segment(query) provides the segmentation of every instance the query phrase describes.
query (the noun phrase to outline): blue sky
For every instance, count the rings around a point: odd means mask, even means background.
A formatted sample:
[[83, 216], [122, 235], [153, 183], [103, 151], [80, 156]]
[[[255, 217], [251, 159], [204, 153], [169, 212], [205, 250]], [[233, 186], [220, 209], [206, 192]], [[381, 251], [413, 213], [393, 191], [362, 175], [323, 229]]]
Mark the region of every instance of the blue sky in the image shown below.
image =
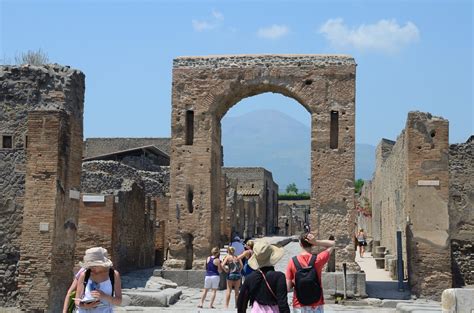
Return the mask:
[[[170, 136], [171, 88], [172, 58], [187, 55], [280, 53], [291, 54], [345, 53], [354, 56], [357, 62], [356, 113], [356, 142], [376, 145], [382, 137], [395, 139], [404, 127], [408, 110], [421, 110], [450, 119], [450, 142], [464, 142], [473, 132], [473, 39], [472, 24], [473, 6], [471, 1], [276, 1], [41, 1], [1, 0], [1, 56], [6, 62], [13, 61], [16, 53], [40, 48], [47, 53], [52, 61], [78, 68], [86, 74], [85, 137], [113, 137]], [[309, 125], [309, 114], [293, 100], [280, 95], [264, 94], [241, 102], [227, 114], [236, 116], [260, 108], [277, 109]]]

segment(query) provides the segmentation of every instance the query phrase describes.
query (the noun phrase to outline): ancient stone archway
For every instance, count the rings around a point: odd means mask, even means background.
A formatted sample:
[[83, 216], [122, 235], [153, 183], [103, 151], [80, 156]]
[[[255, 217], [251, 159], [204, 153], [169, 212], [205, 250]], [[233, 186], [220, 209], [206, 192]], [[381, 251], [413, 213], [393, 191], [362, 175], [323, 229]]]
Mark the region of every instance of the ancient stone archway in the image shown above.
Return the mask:
[[[173, 65], [171, 180], [170, 189], [171, 195], [168, 233], [170, 256], [165, 265], [171, 268], [185, 269], [186, 265], [186, 244], [182, 235], [186, 233], [193, 234], [194, 268], [200, 268], [205, 264], [201, 261], [209, 254], [211, 247], [219, 244], [220, 226], [221, 151], [221, 120], [225, 113], [241, 99], [266, 92], [279, 93], [294, 99], [306, 108], [311, 115], [312, 122], [311, 137], [311, 227], [318, 232], [320, 238], [326, 239], [331, 235], [336, 236], [338, 245], [336, 259], [337, 265], [354, 260], [354, 253], [350, 246], [353, 227], [354, 181], [355, 115], [355, 60], [349, 56], [317, 55], [238, 55], [232, 56], [184, 57], [176, 58]], [[193, 191], [189, 200], [189, 190]]]

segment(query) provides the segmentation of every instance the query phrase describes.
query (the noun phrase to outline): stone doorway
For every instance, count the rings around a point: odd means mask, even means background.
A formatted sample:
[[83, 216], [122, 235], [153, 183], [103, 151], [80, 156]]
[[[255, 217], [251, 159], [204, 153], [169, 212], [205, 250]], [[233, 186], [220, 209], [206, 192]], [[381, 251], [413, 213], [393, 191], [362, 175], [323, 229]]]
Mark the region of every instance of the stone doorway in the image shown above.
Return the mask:
[[[221, 148], [221, 119], [230, 108], [244, 98], [267, 92], [279, 93], [295, 100], [307, 109], [311, 116], [311, 219], [312, 229], [317, 231], [320, 238], [326, 239], [333, 234], [337, 239], [336, 265], [339, 269], [343, 261], [354, 264], [354, 251], [350, 246], [354, 220], [354, 186], [355, 110], [355, 60], [349, 56], [315, 55], [236, 55], [232, 56], [184, 57], [175, 59], [173, 69], [172, 121], [170, 203], [170, 211], [168, 232], [170, 256], [165, 265], [170, 268], [184, 269], [190, 267], [185, 233], [193, 235], [192, 269], [203, 268], [205, 259], [213, 246], [219, 245], [220, 231], [220, 202], [222, 153]], [[192, 210], [189, 210], [189, 190], [193, 190]]]

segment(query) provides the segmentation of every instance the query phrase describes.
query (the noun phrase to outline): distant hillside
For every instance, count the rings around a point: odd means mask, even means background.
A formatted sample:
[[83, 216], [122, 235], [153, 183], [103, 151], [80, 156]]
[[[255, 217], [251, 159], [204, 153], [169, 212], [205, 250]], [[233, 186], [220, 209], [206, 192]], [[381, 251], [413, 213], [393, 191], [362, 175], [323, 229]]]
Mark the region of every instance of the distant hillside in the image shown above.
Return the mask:
[[[222, 141], [224, 148], [224, 166], [263, 166], [272, 172], [274, 179], [282, 190], [290, 183], [295, 182], [298, 187], [304, 190], [309, 188], [310, 168], [310, 128], [282, 112], [271, 110], [259, 110], [236, 117], [225, 117], [222, 122]], [[365, 144], [356, 144], [356, 178], [370, 179], [373, 171], [375, 147]]]

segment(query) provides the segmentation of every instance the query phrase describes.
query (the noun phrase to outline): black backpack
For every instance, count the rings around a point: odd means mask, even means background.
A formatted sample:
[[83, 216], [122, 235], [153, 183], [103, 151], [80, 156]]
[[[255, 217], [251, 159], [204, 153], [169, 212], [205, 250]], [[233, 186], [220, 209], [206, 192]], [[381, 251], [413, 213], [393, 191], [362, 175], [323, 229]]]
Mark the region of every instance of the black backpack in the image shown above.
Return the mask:
[[295, 281], [295, 290], [298, 301], [303, 305], [310, 305], [316, 302], [321, 299], [322, 294], [322, 290], [316, 269], [314, 265], [317, 257], [316, 255], [312, 255], [309, 262], [309, 266], [303, 268], [299, 262], [296, 256], [292, 258], [296, 268]]
[[[109, 278], [111, 282], [112, 288], [112, 293], [111, 295], [113, 298], [114, 294], [114, 290], [115, 272], [114, 270], [111, 266], [111, 268], [109, 268]], [[87, 269], [85, 273], [84, 282], [84, 291], [85, 293], [86, 286], [90, 277], [91, 271], [90, 269]]]

